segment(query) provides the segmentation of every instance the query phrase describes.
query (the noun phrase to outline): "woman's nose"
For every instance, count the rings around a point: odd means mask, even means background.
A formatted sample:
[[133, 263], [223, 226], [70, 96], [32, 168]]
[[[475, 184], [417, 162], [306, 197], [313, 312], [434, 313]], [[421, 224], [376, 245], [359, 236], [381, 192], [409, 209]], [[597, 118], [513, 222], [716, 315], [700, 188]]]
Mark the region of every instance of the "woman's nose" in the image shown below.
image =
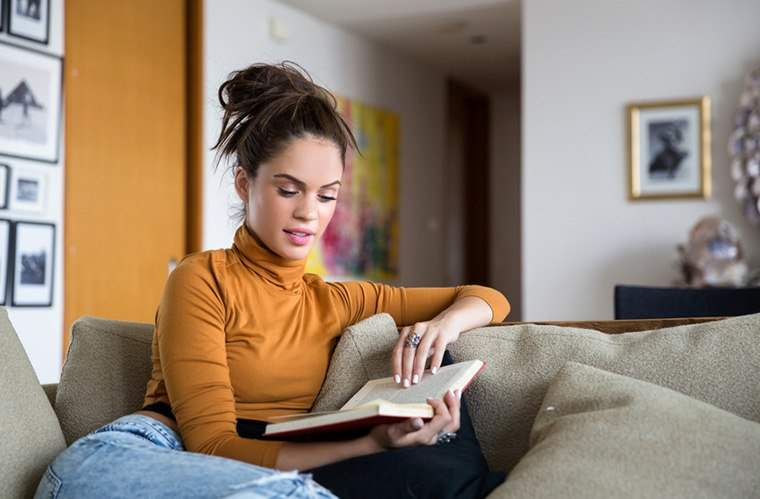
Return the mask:
[[311, 200], [307, 195], [303, 200], [297, 207], [295, 213], [294, 211], [294, 216], [299, 219], [309, 221], [317, 219], [317, 209], [316, 200]]

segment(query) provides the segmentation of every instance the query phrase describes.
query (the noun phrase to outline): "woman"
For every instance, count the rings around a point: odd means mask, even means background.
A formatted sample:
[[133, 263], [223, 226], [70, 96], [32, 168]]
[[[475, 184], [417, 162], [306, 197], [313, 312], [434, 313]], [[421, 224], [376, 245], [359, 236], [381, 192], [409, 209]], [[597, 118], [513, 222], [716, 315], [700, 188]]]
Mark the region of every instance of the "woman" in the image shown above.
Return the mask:
[[[335, 210], [346, 153], [357, 146], [349, 128], [337, 112], [334, 98], [294, 65], [257, 65], [233, 73], [218, 91], [224, 114], [221, 134], [214, 148], [233, 164], [235, 190], [243, 203], [242, 222], [230, 249], [207, 251], [187, 256], [170, 275], [156, 317], [152, 376], [148, 383], [143, 411], [120, 419], [73, 444], [49, 468], [37, 494], [44, 498], [53, 489], [77, 498], [96, 487], [115, 496], [114, 486], [137, 494], [143, 487], [158, 496], [224, 497], [238, 492], [255, 498], [291, 494], [295, 497], [331, 497], [326, 488], [342, 497], [480, 497], [503, 481], [503, 475], [489, 474], [459, 394], [447, 393], [443, 400], [429, 400], [436, 414], [427, 424], [418, 418], [376, 427], [361, 437], [337, 441], [300, 443], [242, 438], [237, 431], [237, 419], [262, 421], [271, 416], [307, 412], [319, 392], [333, 348], [345, 327], [376, 313], [387, 312], [404, 327], [391, 357], [395, 381], [405, 388], [434, 373], [448, 356], [444, 349], [465, 330], [503, 320], [510, 305], [496, 290], [477, 286], [450, 288], [399, 288], [367, 282], [328, 283], [304, 271], [306, 255], [325, 230]], [[429, 360], [430, 374], [423, 373]]]

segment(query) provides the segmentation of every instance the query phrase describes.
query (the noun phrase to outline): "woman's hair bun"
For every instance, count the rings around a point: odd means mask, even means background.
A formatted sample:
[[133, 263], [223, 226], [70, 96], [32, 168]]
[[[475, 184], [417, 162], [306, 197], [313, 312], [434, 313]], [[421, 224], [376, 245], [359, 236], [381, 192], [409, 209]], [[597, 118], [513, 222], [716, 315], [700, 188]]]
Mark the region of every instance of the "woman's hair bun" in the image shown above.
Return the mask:
[[338, 112], [336, 99], [330, 92], [315, 83], [305, 70], [293, 62], [286, 61], [279, 64], [254, 64], [244, 69], [233, 72], [219, 88], [218, 97], [224, 113], [221, 133], [214, 147], [222, 157], [230, 156], [235, 159], [234, 163], [244, 167], [253, 178], [260, 163], [269, 159], [292, 140], [309, 134], [333, 141], [339, 148], [343, 162], [348, 147], [356, 148], [356, 141], [348, 125]]

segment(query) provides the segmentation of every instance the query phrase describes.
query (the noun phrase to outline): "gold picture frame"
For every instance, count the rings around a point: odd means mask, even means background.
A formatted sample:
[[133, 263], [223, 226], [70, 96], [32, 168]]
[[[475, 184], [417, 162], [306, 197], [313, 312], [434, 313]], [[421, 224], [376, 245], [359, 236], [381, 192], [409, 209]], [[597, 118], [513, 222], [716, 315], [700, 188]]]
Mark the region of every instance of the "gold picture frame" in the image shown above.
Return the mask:
[[711, 194], [710, 98], [706, 96], [687, 99], [639, 102], [629, 104], [626, 111], [627, 119], [629, 182], [629, 200], [655, 200], [668, 199], [709, 198]]

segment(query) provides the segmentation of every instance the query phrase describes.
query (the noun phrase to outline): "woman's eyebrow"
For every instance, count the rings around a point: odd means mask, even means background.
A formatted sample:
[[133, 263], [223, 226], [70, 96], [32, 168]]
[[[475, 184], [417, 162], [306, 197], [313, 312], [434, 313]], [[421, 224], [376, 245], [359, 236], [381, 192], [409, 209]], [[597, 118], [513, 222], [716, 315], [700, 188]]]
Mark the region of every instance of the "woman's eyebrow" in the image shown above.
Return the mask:
[[[302, 181], [288, 174], [275, 174], [272, 178], [285, 178], [302, 187], [305, 187], [306, 184]], [[327, 188], [337, 184], [338, 185], [342, 185], [340, 181], [338, 180], [322, 186], [320, 188]]]

